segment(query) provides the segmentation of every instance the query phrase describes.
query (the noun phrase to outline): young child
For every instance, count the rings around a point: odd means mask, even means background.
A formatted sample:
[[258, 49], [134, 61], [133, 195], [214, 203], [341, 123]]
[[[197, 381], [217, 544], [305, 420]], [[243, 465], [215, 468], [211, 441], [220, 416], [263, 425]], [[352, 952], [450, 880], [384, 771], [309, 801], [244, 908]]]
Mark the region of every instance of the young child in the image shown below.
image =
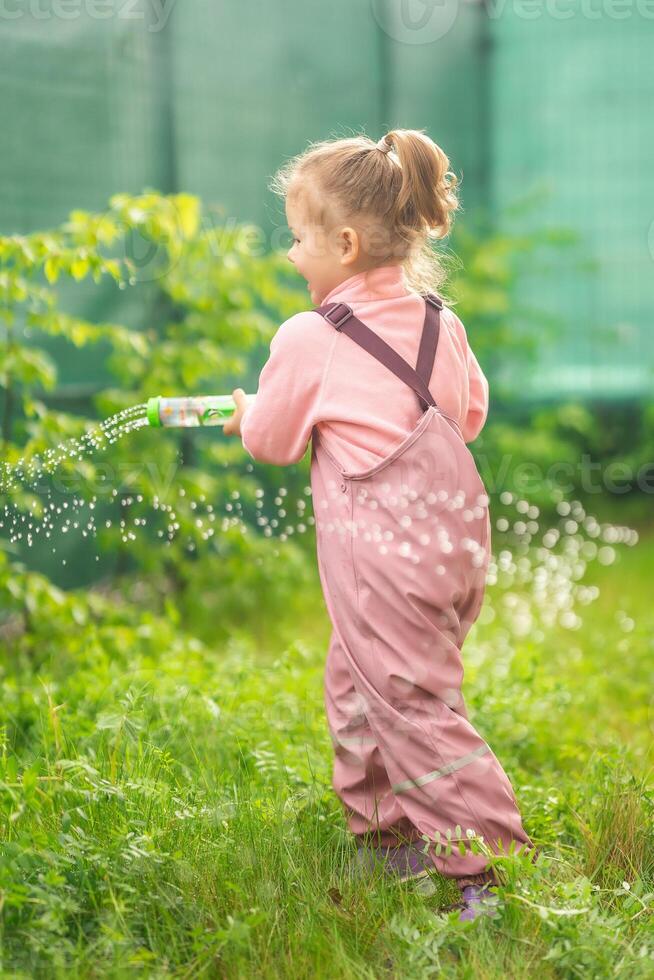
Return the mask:
[[[484, 900], [495, 878], [484, 855], [457, 849], [473, 829], [495, 851], [534, 846], [523, 828], [512, 784], [489, 746], [470, 723], [463, 695], [461, 646], [481, 607], [491, 546], [488, 497], [468, 445], [481, 431], [488, 413], [488, 383], [468, 343], [463, 323], [435, 292], [445, 277], [430, 239], [445, 237], [458, 204], [455, 177], [443, 150], [420, 130], [392, 130], [378, 144], [363, 135], [313, 144], [276, 173], [271, 188], [284, 197], [293, 243], [287, 256], [307, 282], [314, 307], [282, 323], [270, 344], [270, 358], [261, 370], [256, 398], [249, 405], [242, 388], [232, 392], [238, 408], [223, 430], [239, 437], [252, 459], [282, 466], [300, 461], [311, 438], [311, 481], [320, 579], [332, 629], [325, 671], [325, 707], [334, 749], [333, 787], [342, 801], [363, 862], [377, 853], [402, 880], [425, 874], [427, 865], [456, 880], [463, 893], [461, 918], [494, 912]], [[453, 843], [450, 856], [445, 855], [448, 829]], [[423, 834], [432, 842], [425, 855]]]

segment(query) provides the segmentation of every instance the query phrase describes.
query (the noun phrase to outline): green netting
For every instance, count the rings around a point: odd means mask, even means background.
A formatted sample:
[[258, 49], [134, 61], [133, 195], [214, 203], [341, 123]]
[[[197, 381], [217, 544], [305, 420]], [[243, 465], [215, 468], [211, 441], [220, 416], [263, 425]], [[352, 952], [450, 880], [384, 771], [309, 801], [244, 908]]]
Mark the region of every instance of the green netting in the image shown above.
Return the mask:
[[462, 179], [459, 189], [462, 208], [456, 219], [466, 221], [473, 219], [476, 209], [486, 204], [488, 171], [486, 152], [487, 146], [485, 28], [485, 21], [479, 4], [452, 4], [456, 17], [451, 16], [450, 7], [437, 5], [422, 31], [415, 31], [414, 44], [395, 39], [412, 36], [407, 27], [388, 42], [390, 69], [390, 120], [393, 125], [409, 128], [424, 128], [447, 152], [454, 172]]
[[3, 151], [0, 155], [0, 213], [3, 232], [35, 230], [62, 221], [72, 207], [101, 209], [110, 193], [120, 190], [138, 192], [145, 183], [166, 184], [169, 163], [161, 148], [165, 142], [159, 77], [164, 67], [158, 64], [162, 35], [149, 32], [143, 21], [113, 17], [109, 20], [93, 18], [80, 2], [76, 19], [67, 21], [55, 16], [56, 6], [41, 0], [36, 6], [45, 15], [41, 20], [28, 15], [12, 21], [0, 16], [0, 78], [3, 106]]
[[492, 36], [492, 200], [497, 222], [501, 227], [507, 206], [537, 186], [545, 189], [548, 197], [521, 219], [524, 228], [566, 226], [580, 233], [583, 252], [596, 269], [583, 273], [562, 255], [552, 272], [522, 282], [522, 298], [561, 317], [564, 336], [544, 348], [528, 388], [532, 395], [589, 394], [593, 396], [632, 396], [649, 392], [653, 380], [654, 336], [652, 329], [652, 217], [654, 210], [651, 176], [654, 165], [654, 133], [647, 123], [654, 94], [653, 58], [654, 21], [640, 17], [634, 4], [629, 18], [617, 20], [604, 13], [592, 19], [582, 14], [580, 4], [572, 4], [575, 15], [564, 20], [545, 15], [527, 20], [507, 5], [502, 18], [490, 21]]
[[254, 220], [270, 232], [283, 214], [275, 198], [266, 193], [267, 178], [285, 157], [300, 151], [308, 140], [325, 138], [335, 127], [342, 131], [363, 126], [378, 130], [377, 94], [381, 70], [374, 27], [365, 3], [345, 4], [289, 0], [285, 3], [251, 4], [180, 5], [174, 15], [174, 112], [177, 154], [177, 174], [180, 187], [200, 195], [207, 204], [223, 205], [227, 216]]
[[[474, 25], [479, 23], [478, 11], [466, 8], [453, 31], [440, 43], [408, 46], [389, 34], [380, 12], [367, 0], [325, 4], [322, 0], [290, 0], [264, 4], [178, 4], [171, 19], [174, 32], [174, 127], [177, 151], [176, 170], [179, 186], [225, 208], [227, 215], [243, 216], [262, 225], [270, 233], [283, 214], [276, 200], [265, 193], [266, 181], [283, 159], [303, 149], [308, 141], [363, 130], [377, 139], [390, 126], [418, 126], [450, 149], [458, 167], [467, 171], [466, 186], [474, 196], [479, 133], [477, 128], [478, 76], [464, 71], [475, 45]], [[452, 105], [451, 86], [456, 86], [458, 111]]]
[[[628, 19], [548, 16], [527, 19], [518, 5], [465, 3], [434, 6], [424, 24], [406, 14], [413, 7], [390, 0], [277, 0], [258, 4], [114, 0], [112, 18], [96, 16], [105, 6], [90, 0], [67, 4], [74, 18], [55, 17], [55, 2], [30, 0], [21, 18], [0, 17], [0, 37], [4, 135], [0, 166], [0, 232], [20, 232], [57, 224], [74, 208], [100, 209], [112, 193], [152, 188], [197, 192], [206, 206], [218, 206], [226, 220], [258, 222], [274, 244], [284, 223], [282, 206], [266, 189], [267, 180], [281, 162], [312, 140], [363, 129], [374, 137], [393, 125], [424, 128], [447, 149], [456, 172], [463, 175], [461, 221], [490, 201], [501, 227], [506, 207], [537, 185], [551, 189], [550, 198], [524, 217], [525, 227], [565, 225], [581, 232], [587, 256], [599, 264], [596, 276], [581, 272], [563, 257], [551, 275], [522, 280], [523, 296], [564, 318], [564, 336], [556, 346], [546, 347], [526, 394], [578, 392], [630, 394], [649, 390], [653, 352], [648, 290], [652, 259], [650, 178], [654, 139], [645, 124], [654, 89], [651, 53], [654, 22], [638, 16], [635, 4]], [[137, 294], [103, 286], [69, 290], [63, 301], [74, 313], [134, 323], [148, 316]], [[78, 354], [62, 360], [62, 383], [104, 381], [102, 362], [88, 363]]]
[[[56, 0], [33, 0], [13, 6], [24, 15], [9, 19], [0, 17], [1, 76], [5, 135], [0, 162], [0, 232], [26, 232], [60, 223], [73, 208], [101, 210], [110, 195], [119, 191], [138, 192], [148, 185], [163, 191], [181, 189], [200, 195], [206, 207], [216, 206], [226, 221], [255, 221], [265, 229], [268, 245], [284, 244], [285, 221], [282, 203], [266, 190], [269, 177], [285, 158], [301, 150], [308, 141], [363, 130], [376, 138], [391, 125], [424, 127], [449, 150], [457, 171], [464, 173], [464, 201], [474, 201], [479, 154], [479, 77], [462, 66], [473, 62], [480, 11], [469, 7], [440, 41], [407, 45], [383, 17], [392, 4], [359, 0], [326, 4], [319, 0], [288, 0], [259, 4], [165, 2], [114, 0], [112, 17], [99, 16], [108, 4], [93, 0], [57, 4]], [[137, 290], [120, 293], [110, 284], [61, 286], [63, 305], [72, 312], [96, 319], [116, 319], [135, 325], [149, 315]], [[66, 343], [54, 340], [45, 344], [61, 366], [61, 390], [73, 393], [90, 389], [108, 380], [100, 350], [65, 357]], [[56, 14], [68, 9], [70, 20]], [[460, 95], [451, 99], [452, 84]]]
[[[0, 155], [0, 234], [24, 233], [57, 225], [75, 208], [101, 211], [111, 194], [121, 190], [137, 193], [147, 184], [165, 191], [170, 189], [167, 116], [161, 76], [165, 77], [163, 36], [147, 30], [152, 13], [147, 2], [117, 6], [132, 17], [97, 18], [102, 6], [83, 2], [65, 7], [43, 0], [9, 6], [24, 15], [11, 20], [0, 16], [0, 86], [3, 108], [3, 151]], [[117, 319], [134, 327], [147, 314], [136, 291], [119, 292], [111, 282], [63, 284], [59, 287], [63, 308], [96, 321]], [[104, 346], [79, 351], [58, 338], [40, 342], [55, 358], [59, 367], [60, 395], [70, 394], [84, 402], [86, 394], [111, 378], [104, 368]], [[67, 21], [55, 13], [66, 8], [73, 16]]]

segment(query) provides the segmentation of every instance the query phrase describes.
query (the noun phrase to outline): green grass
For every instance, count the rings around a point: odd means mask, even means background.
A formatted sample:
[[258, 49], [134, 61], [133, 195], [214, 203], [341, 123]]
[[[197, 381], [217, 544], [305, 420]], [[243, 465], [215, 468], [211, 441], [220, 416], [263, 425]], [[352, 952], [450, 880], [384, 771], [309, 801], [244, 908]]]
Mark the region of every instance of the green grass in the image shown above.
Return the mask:
[[[353, 852], [340, 803], [331, 790], [331, 748], [323, 711], [322, 672], [329, 629], [317, 578], [306, 597], [306, 616], [293, 637], [276, 632], [274, 612], [263, 612], [256, 628], [270, 638], [261, 649], [242, 626], [224, 649], [212, 649], [147, 612], [71, 616], [54, 625], [44, 647], [17, 642], [0, 675], [3, 694], [1, 917], [2, 976], [15, 977], [443, 977], [651, 977], [654, 972], [654, 810], [651, 771], [654, 618], [650, 587], [654, 540], [650, 535], [633, 547], [616, 545], [617, 560], [606, 567], [592, 561], [557, 580], [554, 569], [539, 599], [528, 564], [501, 572], [465, 645], [465, 694], [471, 720], [491, 745], [513, 781], [527, 831], [544, 852], [536, 867], [514, 856], [498, 861], [506, 876], [500, 918], [462, 924], [437, 909], [457, 897], [452, 884], [435, 873], [430, 894], [376, 877], [358, 881], [348, 871]], [[580, 619], [573, 625], [550, 620], [553, 607], [565, 612], [568, 596]], [[594, 584], [600, 589], [597, 599], [582, 590]]]

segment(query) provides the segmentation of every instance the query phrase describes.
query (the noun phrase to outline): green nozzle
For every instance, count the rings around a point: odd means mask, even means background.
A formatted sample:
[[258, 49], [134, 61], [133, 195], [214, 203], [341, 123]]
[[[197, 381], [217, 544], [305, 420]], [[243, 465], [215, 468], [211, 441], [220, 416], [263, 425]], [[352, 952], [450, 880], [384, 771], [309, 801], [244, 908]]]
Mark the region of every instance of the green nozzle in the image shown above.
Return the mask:
[[149, 425], [155, 427], [161, 427], [161, 423], [159, 411], [159, 404], [161, 395], [156, 397], [153, 397], [148, 400], [146, 412]]

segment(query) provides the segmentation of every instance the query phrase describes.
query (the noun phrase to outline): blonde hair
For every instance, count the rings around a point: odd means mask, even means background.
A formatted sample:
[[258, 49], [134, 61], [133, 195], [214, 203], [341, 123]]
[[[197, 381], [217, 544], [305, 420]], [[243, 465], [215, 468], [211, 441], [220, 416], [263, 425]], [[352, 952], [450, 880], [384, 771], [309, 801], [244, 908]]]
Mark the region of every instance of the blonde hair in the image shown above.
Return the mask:
[[275, 194], [301, 201], [304, 215], [314, 224], [329, 228], [341, 221], [363, 219], [382, 232], [383, 244], [375, 253], [375, 267], [395, 263], [402, 263], [406, 285], [418, 293], [437, 292], [444, 299], [441, 287], [447, 275], [443, 255], [435, 251], [433, 243], [449, 234], [454, 213], [459, 207], [456, 190], [459, 180], [449, 169], [449, 160], [444, 151], [421, 130], [396, 129], [389, 132], [377, 143], [364, 134], [310, 143], [306, 150], [287, 161], [274, 175], [269, 186]]

